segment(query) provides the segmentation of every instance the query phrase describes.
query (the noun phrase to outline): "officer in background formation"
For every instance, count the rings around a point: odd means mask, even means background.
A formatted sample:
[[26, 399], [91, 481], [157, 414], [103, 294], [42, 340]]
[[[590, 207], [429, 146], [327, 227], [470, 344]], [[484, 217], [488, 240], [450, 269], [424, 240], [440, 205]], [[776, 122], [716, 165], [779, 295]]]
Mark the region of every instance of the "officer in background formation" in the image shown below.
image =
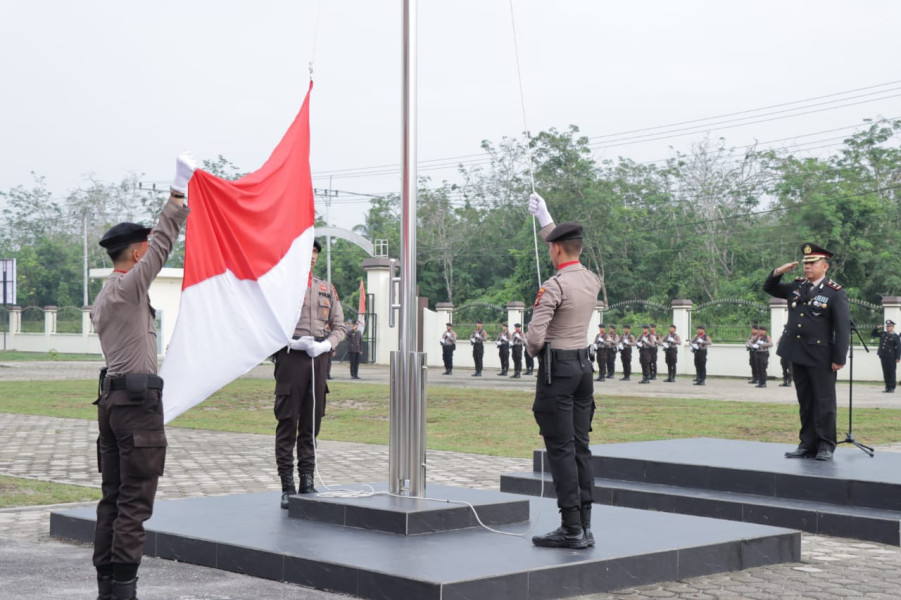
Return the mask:
[[607, 356], [606, 333], [606, 325], [602, 323], [598, 325], [599, 331], [594, 341], [594, 345], [596, 354], [596, 360], [598, 367], [598, 375], [595, 381], [604, 382], [607, 369]]
[[590, 531], [593, 479], [589, 435], [595, 405], [593, 395], [593, 369], [585, 337], [601, 285], [599, 277], [580, 264], [579, 259], [582, 249], [582, 227], [575, 223], [565, 223], [555, 227], [542, 198], [534, 193], [530, 198], [529, 211], [540, 221], [542, 235], [557, 273], [541, 285], [534, 304], [528, 339], [529, 351], [540, 358], [533, 412], [544, 440], [561, 518], [561, 527], [547, 534], [533, 537], [535, 546], [580, 549], [595, 545]]
[[532, 375], [534, 368], [534, 358], [528, 351], [528, 340], [527, 338], [528, 334], [526, 329], [526, 333], [523, 334], [524, 343], [523, 350], [523, 355], [526, 369], [525, 371], [525, 375]]
[[767, 332], [767, 327], [761, 324], [758, 328], [758, 334], [753, 353], [755, 370], [754, 375], [758, 383], [756, 387], [765, 389], [768, 376], [767, 371], [770, 352], [770, 348], [773, 344], [771, 339]]
[[630, 333], [630, 325], [624, 325], [623, 328], [624, 331], [618, 342], [617, 347], [619, 349], [623, 371], [623, 377], [619, 380], [624, 381], [630, 381], [631, 367], [632, 349], [636, 344], [635, 336]]
[[694, 361], [696, 372], [696, 377], [694, 381], [694, 385], [705, 385], [706, 377], [707, 349], [713, 342], [706, 333], [706, 329], [704, 325], [698, 325], [696, 334], [690, 342], [691, 349], [694, 354]]
[[642, 372], [642, 378], [638, 383], [645, 384], [649, 383], [651, 374], [651, 365], [653, 358], [653, 350], [656, 349], [657, 340], [655, 335], [650, 332], [648, 324], [642, 325], [642, 332], [636, 342], [639, 352], [639, 361]]
[[293, 480], [294, 454], [296, 446], [300, 494], [315, 493], [314, 481], [315, 465], [315, 444], [325, 412], [329, 355], [345, 337], [346, 333], [343, 311], [337, 292], [331, 283], [312, 275], [321, 249], [320, 241], [314, 239], [309, 282], [304, 298], [304, 304], [290, 344], [275, 354], [275, 396], [274, 413], [277, 420], [275, 451], [276, 464], [282, 487], [281, 508], [287, 509], [290, 495], [298, 493]]
[[620, 336], [617, 334], [615, 325], [610, 325], [606, 340], [607, 362], [607, 379], [613, 379], [615, 375], [616, 356], [620, 340]]
[[360, 379], [358, 375], [360, 359], [362, 354], [362, 333], [359, 329], [359, 321], [353, 321], [351, 331], [347, 333], [348, 345], [348, 354], [350, 366], [350, 374], [352, 379]]
[[[791, 387], [792, 383], [792, 371], [791, 362], [788, 358], [784, 357], [780, 357], [780, 366], [782, 371], [782, 375], [783, 381], [780, 385], [780, 387]], [[781, 336], [778, 343], [781, 344]]]
[[797, 261], [785, 264], [772, 270], [762, 288], [772, 296], [786, 299], [788, 303], [788, 322], [782, 335], [777, 353], [791, 360], [800, 412], [801, 427], [799, 433], [800, 443], [796, 450], [784, 453], [786, 458], [813, 458], [824, 461], [832, 460], [836, 441], [836, 374], [845, 364], [850, 341], [850, 313], [847, 295], [840, 285], [826, 277], [832, 252], [812, 243], [802, 246], [804, 277], [795, 278], [791, 283], [781, 283], [782, 276], [797, 266]]
[[501, 372], [496, 375], [500, 376], [506, 376], [509, 368], [509, 364], [510, 342], [511, 340], [507, 324], [502, 324], [502, 330], [498, 335], [496, 341], [496, 345], [498, 349], [501, 366]]
[[751, 329], [751, 334], [746, 342], [746, 346], [749, 356], [749, 364], [751, 371], [751, 379], [746, 383], [751, 384], [755, 384], [759, 383], [756, 374], [756, 367], [755, 356], [756, 350], [755, 345], [759, 336], [759, 331], [758, 324], [754, 323]]
[[440, 343], [442, 347], [442, 352], [445, 369], [444, 375], [451, 375], [453, 368], [453, 354], [455, 350], [457, 337], [456, 332], [453, 331], [452, 323], [446, 323], [446, 330], [442, 335], [440, 339]]
[[657, 377], [658, 351], [661, 344], [661, 337], [657, 331], [656, 324], [652, 323], [650, 325], [650, 333], [653, 338], [655, 343], [651, 350], [650, 373], [650, 380], [656, 380]]
[[880, 358], [881, 362], [885, 385], [884, 393], [894, 393], [897, 379], [896, 374], [897, 363], [901, 360], [901, 340], [898, 335], [894, 330], [895, 322], [891, 320], [886, 320], [884, 332], [882, 326], [878, 326], [870, 333], [874, 337], [879, 337], [879, 346], [876, 354]]
[[472, 346], [473, 359], [475, 367], [475, 372], [470, 376], [481, 377], [483, 367], [484, 345], [487, 340], [487, 333], [483, 328], [482, 320], [477, 320], [475, 330], [470, 337], [470, 342]]
[[514, 374], [510, 378], [521, 378], [523, 346], [525, 342], [521, 329], [521, 323], [515, 323], [514, 326], [515, 329], [511, 336], [510, 345], [512, 352], [512, 357], [514, 365]]
[[676, 326], [671, 324], [667, 335], [662, 340], [661, 344], [664, 350], [665, 360], [668, 372], [668, 376], [665, 382], [675, 382], [678, 352], [678, 348], [681, 344], [681, 339], [676, 330]]
[[151, 517], [159, 478], [163, 473], [167, 443], [163, 424], [162, 379], [157, 376], [157, 341], [154, 324], [155, 311], [149, 301], [149, 287], [166, 262], [189, 212], [184, 203], [187, 186], [197, 165], [189, 152], [178, 156], [170, 195], [153, 230], [134, 223], [119, 223], [107, 231], [99, 242], [112, 260], [114, 268], [94, 302], [90, 317], [101, 344], [106, 364], [100, 375], [100, 392], [97, 401], [99, 434], [96, 447], [102, 484], [102, 497], [97, 506], [93, 558], [97, 576], [99, 598], [103, 600], [131, 600], [136, 598], [137, 572], [142, 558], [146, 535], [143, 523]]

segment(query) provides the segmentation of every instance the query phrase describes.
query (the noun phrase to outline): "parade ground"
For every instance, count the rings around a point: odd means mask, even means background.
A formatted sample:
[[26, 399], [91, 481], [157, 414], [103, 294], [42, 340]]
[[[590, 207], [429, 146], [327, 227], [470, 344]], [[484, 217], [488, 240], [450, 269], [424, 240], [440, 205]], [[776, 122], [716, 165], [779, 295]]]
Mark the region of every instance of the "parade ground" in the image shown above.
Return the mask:
[[[706, 599], [725, 598], [771, 599], [776, 598], [896, 598], [901, 585], [901, 548], [806, 533], [802, 535], [801, 562], [669, 582], [581, 598], [585, 599], [646, 598]], [[49, 534], [49, 512], [74, 505], [0, 509], [0, 598], [32, 600], [52, 598], [93, 598], [97, 593], [89, 545], [53, 540]], [[169, 427], [166, 475], [161, 479], [157, 500], [278, 490], [280, 485], [275, 474], [272, 435], [241, 434]], [[94, 448], [98, 428], [94, 421], [0, 413], [0, 475], [95, 487], [99, 485]], [[145, 558], [140, 572], [139, 595], [143, 600], [337, 599], [344, 596], [167, 560]], [[762, 390], [737, 379], [708, 379], [706, 386], [691, 386], [691, 375], [680, 375], [676, 383], [652, 382], [651, 386], [621, 381], [617, 379], [596, 384], [596, 393], [679, 398], [702, 398], [726, 401], [795, 403], [794, 389], [778, 387], [778, 380]], [[428, 483], [497, 490], [501, 474], [531, 469], [531, 457], [505, 458], [432, 450], [428, 454]], [[319, 446], [319, 472], [327, 486], [387, 479], [388, 446], [322, 440]], [[0, 362], [0, 380], [93, 379], [96, 375], [97, 363]], [[446, 377], [439, 368], [429, 370], [429, 385], [493, 389], [532, 388], [534, 377], [512, 380], [487, 371], [482, 378], [470, 377], [471, 371], [459, 370]], [[882, 393], [882, 386], [854, 384], [854, 406], [895, 410], [901, 407], [901, 397]], [[361, 382], [387, 383], [388, 367], [363, 366]], [[349, 380], [346, 364], [335, 364], [332, 373], [337, 381]], [[901, 431], [897, 443], [878, 446], [876, 452], [901, 452]], [[271, 367], [264, 365], [250, 373], [249, 377], [271, 377]], [[848, 403], [848, 384], [838, 384], [839, 405]], [[855, 448], [843, 446], [841, 452], [859, 452]], [[839, 423], [839, 440], [847, 424]]]

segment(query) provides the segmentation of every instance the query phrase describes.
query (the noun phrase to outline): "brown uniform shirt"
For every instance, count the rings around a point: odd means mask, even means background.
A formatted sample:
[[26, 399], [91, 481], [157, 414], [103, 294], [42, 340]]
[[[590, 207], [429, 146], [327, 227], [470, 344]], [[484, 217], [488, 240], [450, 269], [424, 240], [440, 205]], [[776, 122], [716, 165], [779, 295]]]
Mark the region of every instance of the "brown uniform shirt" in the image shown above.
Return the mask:
[[[532, 356], [538, 356], [546, 341], [555, 349], [583, 349], [587, 347], [588, 324], [595, 309], [601, 283], [598, 276], [580, 264], [576, 263], [565, 266], [543, 284], [534, 303], [532, 318], [529, 324], [528, 351]], [[543, 240], [555, 226], [553, 222], [540, 230]]]
[[295, 329], [293, 337], [312, 336], [317, 339], [327, 339], [334, 350], [346, 335], [346, 326], [344, 320], [343, 310], [336, 289], [326, 281], [314, 276], [312, 282], [305, 295], [300, 317]]
[[129, 373], [156, 374], [158, 352], [156, 330], [148, 293], [150, 285], [166, 262], [180, 228], [186, 220], [189, 210], [186, 206], [180, 207], [170, 199], [164, 207], [149, 243], [146, 254], [126, 273], [115, 271], [110, 275], [95, 300], [91, 312], [91, 320], [99, 338], [108, 369], [107, 376], [119, 376]]

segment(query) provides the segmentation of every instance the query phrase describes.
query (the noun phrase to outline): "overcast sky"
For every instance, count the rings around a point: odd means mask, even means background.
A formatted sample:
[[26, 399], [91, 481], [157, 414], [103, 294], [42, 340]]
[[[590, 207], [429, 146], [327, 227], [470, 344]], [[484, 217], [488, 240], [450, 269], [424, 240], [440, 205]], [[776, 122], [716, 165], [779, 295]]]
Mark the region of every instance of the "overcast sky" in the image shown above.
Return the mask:
[[[400, 151], [401, 1], [373, 0], [215, 0], [156, 0], [152, 2], [1, 0], [0, 71], [4, 88], [0, 100], [0, 191], [31, 183], [31, 170], [45, 177], [50, 190], [59, 195], [84, 184], [88, 175], [113, 183], [136, 171], [147, 182], [169, 183], [178, 151], [190, 148], [199, 159], [222, 155], [247, 172], [263, 163], [299, 109], [308, 85], [308, 64], [313, 58], [315, 87], [311, 101], [313, 185], [360, 193], [398, 192]], [[668, 157], [672, 146], [686, 151], [705, 134], [725, 137], [730, 147], [779, 140], [770, 145], [811, 153], [827, 152], [865, 118], [901, 117], [901, 3], [893, 0], [701, 1], [513, 0], [527, 119], [531, 132], [576, 124], [592, 141], [598, 159], [624, 155], [642, 163]], [[520, 136], [523, 129], [509, 0], [419, 1], [419, 160], [478, 161], [481, 141]], [[368, 203], [342, 193], [331, 210], [333, 224], [349, 227], [359, 223]], [[754, 111], [700, 122], [680, 136], [664, 135], [673, 128], [606, 137], [619, 133], [743, 112]], [[454, 167], [419, 171], [438, 180], [455, 178]]]

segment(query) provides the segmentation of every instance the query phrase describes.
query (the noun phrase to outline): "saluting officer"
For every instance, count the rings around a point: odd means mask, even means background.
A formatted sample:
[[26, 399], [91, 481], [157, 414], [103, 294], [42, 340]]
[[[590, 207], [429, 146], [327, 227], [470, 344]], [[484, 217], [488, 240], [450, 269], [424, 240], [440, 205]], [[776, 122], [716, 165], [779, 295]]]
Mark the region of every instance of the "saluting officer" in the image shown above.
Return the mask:
[[759, 325], [757, 339], [754, 345], [755, 351], [753, 354], [755, 362], [755, 368], [754, 373], [758, 383], [756, 387], [765, 389], [768, 376], [767, 371], [770, 352], [770, 347], [773, 345], [772, 340], [767, 333], [767, 327], [764, 325]]
[[275, 396], [274, 413], [277, 420], [275, 451], [277, 469], [282, 485], [281, 508], [288, 509], [288, 496], [297, 493], [293, 477], [294, 453], [296, 445], [298, 477], [300, 494], [314, 493], [315, 451], [314, 447], [325, 411], [329, 355], [345, 337], [346, 329], [342, 307], [334, 285], [313, 275], [313, 270], [321, 250], [320, 242], [314, 239], [309, 281], [299, 319], [289, 346], [278, 351], [275, 356]]
[[483, 328], [482, 320], [477, 320], [475, 329], [470, 338], [470, 342], [472, 346], [473, 358], [475, 367], [475, 371], [471, 376], [480, 377], [483, 367], [484, 345], [487, 340], [487, 333]]
[[617, 347], [619, 349], [623, 371], [623, 377], [619, 380], [624, 381], [630, 381], [631, 369], [632, 348], [637, 344], [634, 336], [630, 331], [631, 328], [629, 324], [623, 326], [624, 332], [620, 338]]
[[515, 329], [510, 340], [510, 344], [512, 351], [512, 357], [514, 365], [514, 374], [511, 378], [521, 378], [523, 348], [525, 341], [521, 330], [522, 324], [520, 323], [515, 323], [514, 326]]
[[783, 275], [798, 265], [797, 260], [773, 269], [762, 288], [772, 296], [787, 299], [789, 306], [788, 321], [776, 353], [791, 360], [801, 418], [800, 443], [796, 450], [785, 453], [786, 458], [814, 458], [825, 461], [832, 459], [836, 441], [836, 373], [845, 365], [850, 339], [850, 316], [848, 299], [843, 287], [825, 276], [833, 253], [813, 243], [807, 243], [802, 248], [804, 277], [799, 277], [788, 283], [779, 282]]
[[169, 199], [164, 206], [157, 225], [152, 230], [136, 223], [119, 223], [106, 232], [99, 242], [114, 263], [114, 269], [94, 301], [90, 316], [99, 338], [107, 366], [101, 371], [100, 394], [97, 400], [99, 433], [97, 451], [102, 483], [102, 497], [97, 506], [93, 559], [97, 574], [99, 599], [136, 599], [137, 574], [146, 537], [143, 523], [151, 517], [159, 478], [163, 473], [167, 443], [163, 424], [162, 379], [157, 376], [157, 341], [154, 324], [155, 311], [149, 301], [149, 287], [166, 262], [189, 211], [184, 204], [185, 193], [196, 166], [189, 152], [177, 157], [176, 172]]
[[676, 330], [676, 326], [672, 323], [669, 328], [669, 333], [662, 339], [662, 345], [664, 349], [665, 359], [668, 371], [668, 376], [665, 382], [675, 382], [676, 371], [678, 352], [678, 348], [681, 344], [681, 339]]
[[602, 382], [605, 381], [605, 374], [607, 370], [607, 357], [606, 328], [605, 324], [602, 323], [598, 325], [599, 331], [594, 342], [596, 354], [596, 360], [598, 367], [598, 374], [596, 381]]
[[543, 239], [548, 243], [549, 255], [558, 272], [542, 285], [535, 300], [528, 338], [529, 351], [539, 357], [539, 372], [533, 411], [544, 440], [561, 516], [561, 527], [545, 535], [532, 537], [536, 546], [580, 549], [595, 544], [590, 531], [593, 480], [589, 435], [594, 408], [592, 367], [586, 342], [587, 331], [601, 285], [599, 277], [580, 264], [579, 257], [582, 251], [582, 227], [575, 223], [564, 223], [555, 227], [543, 199], [536, 194], [531, 194], [528, 211], [539, 219]]
[[872, 336], [880, 338], [877, 354], [881, 361], [885, 385], [884, 393], [894, 393], [896, 385], [896, 368], [897, 364], [901, 358], [901, 340], [898, 335], [894, 330], [895, 321], [889, 320], [885, 320], [885, 330], [881, 332], [882, 326], [877, 326], [872, 332]]

